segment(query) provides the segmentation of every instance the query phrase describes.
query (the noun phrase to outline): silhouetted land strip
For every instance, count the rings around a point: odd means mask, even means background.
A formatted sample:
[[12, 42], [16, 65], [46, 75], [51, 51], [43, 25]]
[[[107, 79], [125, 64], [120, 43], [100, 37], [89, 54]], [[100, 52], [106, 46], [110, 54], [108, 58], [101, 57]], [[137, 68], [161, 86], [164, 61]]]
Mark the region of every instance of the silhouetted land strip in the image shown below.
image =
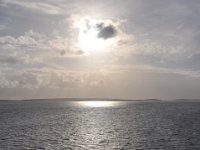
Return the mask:
[[115, 99], [99, 98], [46, 98], [44, 99], [29, 99], [13, 100], [0, 100], [1, 102], [5, 101], [6, 102], [11, 101], [9, 102], [16, 101], [129, 101], [144, 102], [146, 101], [149, 102], [151, 101], [156, 102], [154, 101], [158, 102], [162, 101], [163, 100], [155, 99]]
[[130, 102], [200, 102], [200, 99], [179, 99], [169, 100], [153, 99], [117, 99], [101, 98], [44, 98], [40, 99], [20, 99], [12, 100], [0, 99], [0, 102], [11, 102], [16, 101], [14, 102], [19, 101], [122, 101], [127, 102], [125, 101]]

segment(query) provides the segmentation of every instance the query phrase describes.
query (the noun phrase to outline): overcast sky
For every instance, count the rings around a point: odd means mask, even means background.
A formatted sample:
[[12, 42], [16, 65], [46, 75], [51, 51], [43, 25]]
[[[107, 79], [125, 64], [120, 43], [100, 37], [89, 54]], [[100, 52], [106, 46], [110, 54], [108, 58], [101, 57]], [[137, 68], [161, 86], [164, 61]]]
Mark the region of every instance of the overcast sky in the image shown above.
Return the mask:
[[109, 98], [139, 99], [152, 98], [165, 99], [188, 98], [200, 98], [200, 0], [194, 0], [113, 0], [18, 0], [0, 0], [0, 99], [17, 99], [67, 97], [86, 97]]

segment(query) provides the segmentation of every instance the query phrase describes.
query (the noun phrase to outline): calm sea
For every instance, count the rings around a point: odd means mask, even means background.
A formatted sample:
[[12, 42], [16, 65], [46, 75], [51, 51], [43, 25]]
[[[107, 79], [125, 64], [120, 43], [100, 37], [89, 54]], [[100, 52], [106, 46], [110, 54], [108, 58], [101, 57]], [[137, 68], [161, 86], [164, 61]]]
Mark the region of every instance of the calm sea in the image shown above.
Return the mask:
[[99, 150], [200, 150], [200, 103], [196, 102], [118, 102], [78, 102], [56, 101], [2, 101], [0, 104], [0, 150], [21, 150], [25, 149], [30, 150], [44, 150]]

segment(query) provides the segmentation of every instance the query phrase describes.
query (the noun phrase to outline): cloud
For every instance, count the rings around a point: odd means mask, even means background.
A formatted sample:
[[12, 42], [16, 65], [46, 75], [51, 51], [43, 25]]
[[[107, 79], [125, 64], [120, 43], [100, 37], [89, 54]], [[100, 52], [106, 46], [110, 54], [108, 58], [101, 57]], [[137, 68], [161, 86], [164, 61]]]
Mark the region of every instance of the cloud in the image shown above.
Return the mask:
[[8, 28], [4, 25], [0, 24], [0, 31], [5, 29]]
[[110, 24], [111, 25], [105, 25], [105, 23], [101, 22], [103, 23], [97, 24], [96, 25], [96, 26], [99, 31], [99, 33], [97, 35], [98, 38], [103, 38], [101, 39], [107, 40], [107, 39], [115, 37], [117, 35], [117, 31], [115, 27], [114, 26]]
[[10, 7], [17, 8], [15, 7], [23, 8], [36, 13], [41, 13], [41, 12], [45, 14], [56, 15], [60, 14], [61, 12], [60, 8], [54, 3], [46, 2], [48, 3], [43, 2], [39, 2], [35, 1], [37, 2], [25, 1], [21, 0], [20, 2], [19, 0], [13, 1], [7, 0], [3, 0], [2, 4], [1, 2], [0, 5], [1, 6], [6, 7]]
[[87, 18], [83, 18], [84, 26], [85, 26], [84, 33], [87, 34], [89, 32], [93, 32], [93, 31], [97, 32], [97, 38], [98, 38], [102, 39], [107, 40], [111, 38], [113, 38], [119, 34], [120, 30], [118, 26], [119, 22], [118, 24], [112, 20], [99, 20], [93, 19], [86, 17]]
[[10, 36], [6, 36], [0, 37], [0, 44], [3, 46], [13, 46], [14, 48], [17, 47], [36, 47], [41, 46], [40, 44], [45, 40], [45, 36], [36, 32], [34, 32], [31, 30], [27, 31], [29, 32], [25, 32], [25, 34], [17, 37]]
[[75, 72], [55, 70], [47, 69], [47, 68], [42, 70], [38, 69], [27, 69], [19, 71], [15, 71], [15, 74], [12, 74], [4, 73], [4, 75], [0, 75], [3, 77], [0, 80], [0, 87], [3, 88], [16, 88], [35, 89], [43, 87], [50, 88], [73, 88], [80, 85], [81, 80], [79, 74]]
[[[37, 62], [40, 58], [41, 60], [48, 59], [54, 57], [58, 57], [59, 55], [67, 57], [76, 56], [80, 56], [84, 54], [84, 52], [79, 49], [75, 44], [71, 43], [69, 39], [64, 37], [58, 36], [49, 36], [30, 30], [24, 33], [24, 34], [17, 37], [11, 36], [4, 36], [0, 37], [1, 52], [0, 57], [0, 62], [2, 63], [6, 63], [14, 62], [14, 60], [26, 60], [23, 62], [27, 62], [34, 63], [35, 59]], [[15, 61], [16, 63], [22, 61]]]
[[75, 55], [79, 56], [84, 54], [84, 52], [77, 47], [76, 44], [75, 44], [72, 42], [67, 38], [59, 36], [55, 36], [57, 37], [51, 37], [53, 38], [49, 39], [47, 44], [45, 45], [49, 45], [49, 48], [51, 48], [55, 50], [58, 50], [60, 54], [60, 55], [65, 56], [63, 55], [68, 56], [77, 56]]
[[[36, 64], [44, 59], [44, 57], [48, 57], [53, 50], [51, 50], [50, 46], [48, 44], [48, 37], [42, 34], [40, 34], [31, 30], [28, 30], [30, 31], [24, 33], [24, 34], [17, 37], [11, 36], [4, 36], [0, 37], [1, 52], [0, 57], [0, 65], [4, 64], [9, 65], [20, 64], [20, 68], [22, 68], [25, 66], [33, 64]], [[3, 66], [1, 67], [5, 67], [7, 66]]]
[[0, 57], [0, 63], [5, 64], [16, 64], [22, 60], [16, 58], [12, 56], [7, 56], [5, 57]]
[[100, 87], [104, 86], [105, 82], [103, 79], [98, 79], [100, 80], [96, 80], [92, 82], [91, 82], [90, 86], [95, 87]]
[[0, 72], [1, 77], [0, 80], [0, 88], [12, 88], [37, 89], [41, 88], [54, 89], [69, 89], [86, 88], [90, 88], [90, 86], [92, 86], [101, 87], [104, 82], [103, 78], [105, 77], [105, 74], [101, 73], [101, 74], [95, 72], [77, 71], [64, 70], [56, 69], [45, 68], [41, 69], [35, 69], [31, 68], [33, 69], [23, 69], [19, 71], [15, 71], [10, 74], [9, 72], [3, 71], [5, 72]]

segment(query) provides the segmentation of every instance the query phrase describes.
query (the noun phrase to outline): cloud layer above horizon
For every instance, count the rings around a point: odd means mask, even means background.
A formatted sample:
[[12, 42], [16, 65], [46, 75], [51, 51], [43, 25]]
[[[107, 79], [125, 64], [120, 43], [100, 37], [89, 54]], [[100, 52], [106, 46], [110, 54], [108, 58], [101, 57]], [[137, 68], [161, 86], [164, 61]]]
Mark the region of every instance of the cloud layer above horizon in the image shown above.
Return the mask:
[[[200, 29], [200, 2], [193, 0], [189, 1], [185, 0], [171, 0], [167, 1], [153, 0], [150, 1], [146, 0], [104, 0], [100, 1], [90, 0], [47, 0], [43, 1], [35, 0], [0, 0], [0, 99], [18, 99], [52, 97], [82, 97], [127, 98], [141, 99], [146, 98], [160, 98], [164, 99], [183, 98], [200, 98], [200, 55]], [[97, 40], [102, 40], [105, 46], [101, 50], [95, 51], [86, 50], [80, 43], [80, 33], [86, 34], [95, 31]], [[80, 23], [82, 23], [84, 30], [80, 30]], [[89, 38], [87, 45], [91, 43]]]

